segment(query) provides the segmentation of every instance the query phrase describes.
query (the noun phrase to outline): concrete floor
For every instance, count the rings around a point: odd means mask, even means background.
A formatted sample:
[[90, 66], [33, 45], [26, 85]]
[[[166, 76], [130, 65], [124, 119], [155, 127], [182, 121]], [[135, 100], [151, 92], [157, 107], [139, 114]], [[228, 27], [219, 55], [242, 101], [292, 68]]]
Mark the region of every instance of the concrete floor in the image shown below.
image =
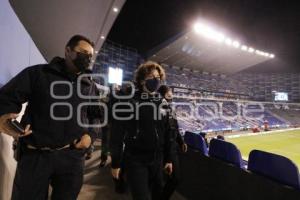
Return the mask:
[[[96, 150], [93, 154], [92, 158], [90, 160], [86, 161], [86, 165], [84, 177], [84, 184], [80, 192], [78, 200], [131, 200], [129, 194], [122, 195], [115, 193], [114, 188], [114, 184], [110, 172], [110, 166], [109, 164], [103, 168], [99, 168], [100, 158], [100, 152], [99, 147], [100, 149], [99, 142], [96, 146]], [[177, 193], [175, 193], [172, 198], [172, 200], [186, 200]]]

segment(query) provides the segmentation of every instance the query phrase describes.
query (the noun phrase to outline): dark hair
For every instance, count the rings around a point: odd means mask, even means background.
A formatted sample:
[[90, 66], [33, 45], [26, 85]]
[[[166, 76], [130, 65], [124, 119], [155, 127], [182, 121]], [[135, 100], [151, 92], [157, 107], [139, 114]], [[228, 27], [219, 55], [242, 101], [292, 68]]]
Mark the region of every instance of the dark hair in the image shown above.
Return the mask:
[[70, 40], [67, 42], [66, 47], [70, 47], [72, 50], [78, 45], [79, 41], [84, 41], [88, 43], [93, 47], [94, 47], [94, 43], [91, 40], [84, 36], [80, 35], [75, 35], [73, 36], [72, 36]]
[[217, 135], [217, 139], [221, 140], [225, 140], [225, 137], [221, 135]]
[[167, 92], [171, 90], [171, 88], [166, 85], [161, 85], [158, 90], [158, 92], [163, 98]]
[[145, 80], [145, 77], [149, 74], [154, 70], [157, 70], [159, 74], [161, 80], [165, 80], [165, 72], [163, 68], [157, 63], [152, 61], [148, 61], [142, 64], [141, 64], [135, 72], [135, 82], [138, 88], [141, 89], [141, 81]]

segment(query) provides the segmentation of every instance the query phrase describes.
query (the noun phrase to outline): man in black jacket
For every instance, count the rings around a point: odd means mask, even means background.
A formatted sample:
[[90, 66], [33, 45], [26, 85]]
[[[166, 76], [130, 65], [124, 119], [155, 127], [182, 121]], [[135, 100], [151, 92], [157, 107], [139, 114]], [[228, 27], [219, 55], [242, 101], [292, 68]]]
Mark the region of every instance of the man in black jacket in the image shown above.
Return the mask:
[[[12, 198], [14, 200], [24, 199], [29, 200], [38, 200], [47, 199], [49, 184], [52, 186], [52, 199], [75, 200], [80, 191], [83, 180], [83, 175], [84, 157], [85, 149], [90, 146], [92, 136], [87, 127], [88, 121], [92, 115], [101, 115], [97, 109], [92, 109], [89, 105], [91, 100], [89, 95], [96, 94], [96, 87], [90, 78], [81, 76], [89, 67], [94, 51], [93, 43], [88, 39], [83, 36], [77, 35], [71, 38], [67, 44], [65, 50], [65, 59], [56, 57], [48, 64], [37, 65], [26, 68], [12, 79], [0, 89], [0, 131], [13, 136], [18, 139], [21, 147], [21, 156], [18, 163], [13, 187]], [[22, 126], [27, 125], [23, 134], [12, 129], [8, 122], [17, 116], [21, 109], [23, 103], [28, 102], [26, 109], [21, 121]]]
[[159, 89], [158, 91], [160, 94], [164, 99], [165, 100], [163, 108], [169, 113], [169, 121], [171, 133], [172, 136], [176, 142], [173, 150], [175, 152], [173, 158], [172, 162], [173, 166], [173, 173], [169, 176], [167, 176], [165, 185], [163, 190], [162, 199], [163, 200], [169, 200], [177, 187], [179, 183], [181, 178], [180, 175], [178, 152], [180, 150], [184, 153], [186, 153], [187, 149], [187, 145], [184, 141], [179, 131], [178, 120], [177, 122], [176, 114], [172, 109], [171, 103], [172, 103], [173, 98], [173, 94], [171, 88], [165, 85], [162, 85]]
[[[124, 169], [132, 196], [134, 200], [160, 200], [162, 191], [162, 170], [164, 169], [168, 174], [172, 174], [172, 139], [170, 133], [168, 121], [161, 108], [161, 99], [156, 92], [161, 82], [165, 76], [163, 68], [155, 62], [147, 62], [139, 66], [136, 72], [135, 81], [138, 89], [130, 99], [124, 100], [114, 104], [112, 111], [113, 115], [111, 142], [112, 170], [112, 174], [115, 179], [119, 179], [120, 171]], [[124, 167], [121, 170], [121, 165]]]

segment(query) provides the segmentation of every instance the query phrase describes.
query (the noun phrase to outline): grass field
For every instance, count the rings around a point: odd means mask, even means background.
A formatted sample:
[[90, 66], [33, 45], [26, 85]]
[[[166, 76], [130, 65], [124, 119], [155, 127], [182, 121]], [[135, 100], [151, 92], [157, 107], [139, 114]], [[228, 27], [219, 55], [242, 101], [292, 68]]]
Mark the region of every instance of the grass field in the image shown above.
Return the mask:
[[227, 138], [226, 140], [233, 143], [240, 149], [243, 159], [248, 160], [248, 156], [251, 150], [255, 149], [269, 152], [281, 155], [286, 157], [292, 160], [298, 167], [300, 170], [300, 130], [289, 130], [291, 131], [277, 132], [264, 134], [249, 136], [244, 136], [233, 138]]

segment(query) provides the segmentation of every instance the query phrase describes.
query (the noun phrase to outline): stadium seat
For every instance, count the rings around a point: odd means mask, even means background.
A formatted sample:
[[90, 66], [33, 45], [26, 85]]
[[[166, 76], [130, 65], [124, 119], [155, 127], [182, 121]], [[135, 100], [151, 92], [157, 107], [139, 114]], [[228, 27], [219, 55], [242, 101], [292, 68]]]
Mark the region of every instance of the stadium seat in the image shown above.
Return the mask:
[[223, 140], [216, 139], [212, 139], [210, 142], [209, 149], [209, 156], [222, 160], [240, 168], [245, 168], [245, 166], [241, 156], [241, 154], [237, 147], [233, 144], [229, 142], [227, 142]]
[[271, 153], [258, 150], [254, 150], [250, 152], [248, 163], [248, 170], [254, 173], [259, 174], [272, 179], [283, 184], [294, 187], [295, 188], [300, 189], [299, 171], [298, 170], [297, 166], [289, 159], [285, 157]]
[[195, 150], [199, 151], [205, 155], [208, 155], [208, 151], [207, 146], [205, 142], [203, 137], [199, 134], [194, 133], [187, 131], [186, 130], [184, 137], [184, 139], [187, 145], [191, 148]]

